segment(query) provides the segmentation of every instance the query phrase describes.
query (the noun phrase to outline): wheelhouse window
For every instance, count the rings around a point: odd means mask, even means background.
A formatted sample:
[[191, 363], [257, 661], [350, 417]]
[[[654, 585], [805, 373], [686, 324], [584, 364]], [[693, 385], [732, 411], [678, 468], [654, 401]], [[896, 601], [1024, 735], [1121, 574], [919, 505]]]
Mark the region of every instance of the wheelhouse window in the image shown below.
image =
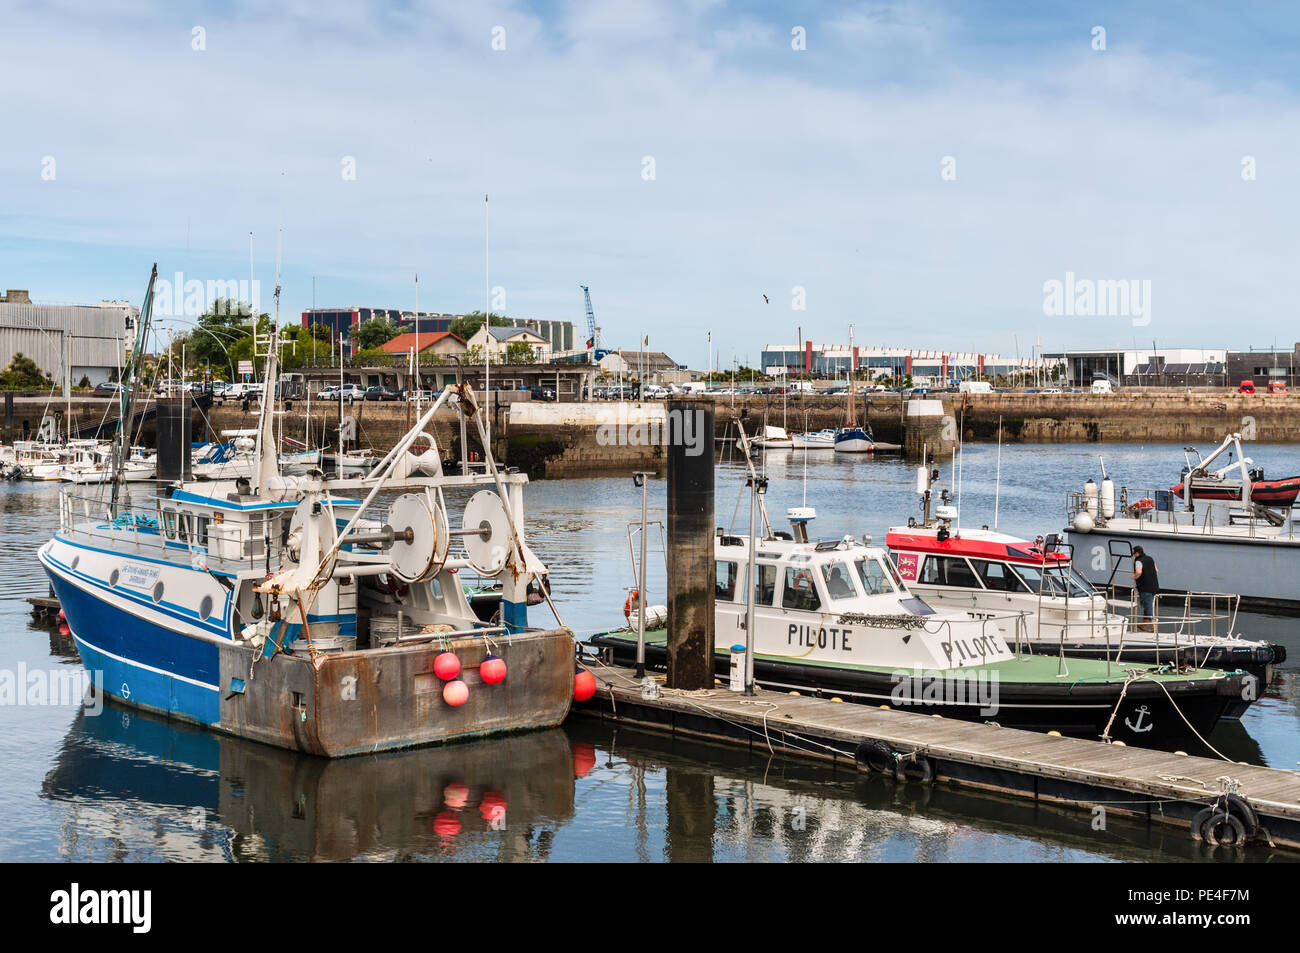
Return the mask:
[[976, 573], [987, 588], [994, 591], [1015, 592], [1022, 593], [1027, 591], [1026, 586], [1006, 563], [988, 560], [970, 560]]
[[730, 561], [717, 560], [715, 564], [715, 598], [724, 601], [735, 601], [739, 572], [738, 563]]
[[821, 600], [816, 591], [814, 579], [811, 569], [807, 567], [791, 567], [786, 568], [782, 602], [783, 608], [807, 611], [815, 611], [821, 608]]
[[963, 557], [947, 557], [927, 556], [918, 580], [924, 584], [979, 589], [981, 585], [974, 571]]
[[890, 580], [893, 575], [893, 566], [889, 563], [883, 568], [879, 560], [871, 558], [864, 558], [856, 561], [859, 577], [867, 595], [872, 596], [892, 593], [894, 589]]
[[1017, 565], [1013, 569], [1023, 580], [1031, 592], [1052, 596], [1076, 598], [1087, 598], [1094, 594], [1092, 587], [1075, 573], [1071, 567], [1065, 566], [1042, 567], [1030, 565]]
[[838, 561], [824, 564], [821, 569], [827, 593], [832, 600], [837, 600], [856, 597], [858, 593], [852, 581], [853, 575], [848, 565], [843, 562]]
[[770, 563], [758, 563], [756, 567], [755, 588], [754, 596], [756, 604], [770, 606], [774, 604], [777, 575], [777, 566]]

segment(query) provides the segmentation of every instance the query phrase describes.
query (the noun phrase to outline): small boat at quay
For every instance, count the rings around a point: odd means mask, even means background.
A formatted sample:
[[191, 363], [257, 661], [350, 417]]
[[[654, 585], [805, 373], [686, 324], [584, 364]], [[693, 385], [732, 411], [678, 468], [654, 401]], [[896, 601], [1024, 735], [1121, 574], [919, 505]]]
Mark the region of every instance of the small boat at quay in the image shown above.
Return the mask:
[[[972, 618], [967, 612], [935, 608], [909, 590], [883, 551], [850, 537], [813, 543], [799, 531], [808, 514], [797, 515], [793, 537], [754, 540], [754, 669], [756, 682], [766, 690], [807, 692], [923, 713], [1155, 747], [1184, 746], [1205, 735], [1249, 693], [1245, 674], [1206, 670], [1188, 674], [1171, 665], [1109, 664], [1103, 660], [1046, 656], [1014, 649], [1003, 636], [1000, 617]], [[738, 645], [746, 638], [748, 537], [722, 535], [715, 542], [715, 672], [725, 678]], [[593, 636], [589, 641], [618, 665], [635, 662], [638, 635], [632, 625]], [[646, 629], [645, 658], [650, 667], [667, 668], [666, 624]]]
[[[773, 532], [761, 494], [755, 493], [762, 535], [738, 536], [719, 530], [714, 542], [715, 588], [714, 668], [719, 677], [729, 672], [750, 639], [754, 681], [764, 689], [812, 693], [917, 712], [1156, 747], [1181, 747], [1204, 738], [1220, 720], [1254, 697], [1254, 678], [1244, 672], [1190, 671], [1170, 663], [1154, 665], [1036, 654], [1004, 637], [1003, 628], [1018, 612], [990, 612], [974, 617], [963, 609], [936, 608], [911, 590], [883, 549], [871, 545], [869, 537], [811, 541], [807, 529], [816, 512], [808, 506], [789, 510], [790, 532]], [[633, 664], [642, 648], [647, 666], [667, 668], [667, 609], [647, 606], [644, 637], [640, 630], [640, 607], [649, 597], [636, 590], [624, 606], [628, 627], [594, 634], [588, 641], [614, 663]], [[759, 481], [751, 454], [745, 453], [750, 481]]]
[[1246, 671], [1260, 681], [1260, 689], [1270, 681], [1275, 667], [1287, 659], [1284, 645], [1248, 640], [1236, 634], [1238, 597], [1231, 594], [1205, 594], [1197, 602], [1177, 596], [1164, 600], [1153, 622], [1137, 623], [1138, 609], [1129, 599], [1120, 601], [1113, 591], [1100, 591], [1081, 577], [1071, 565], [1070, 546], [1053, 535], [1031, 541], [986, 528], [961, 528], [947, 490], [943, 490], [932, 518], [933, 470], [920, 466], [917, 485], [922, 505], [921, 521], [909, 518], [907, 525], [889, 528], [885, 544], [899, 573], [913, 591], [937, 607], [961, 609], [976, 618], [1000, 613], [1004, 638], [1038, 654], [1107, 659], [1119, 664], [1175, 664], [1188, 667]]
[[[1203, 460], [1194, 448], [1187, 448], [1183, 477], [1171, 490], [1117, 486], [1103, 470], [1100, 483], [1089, 479], [1082, 490], [1068, 493], [1065, 533], [1071, 545], [1073, 569], [1093, 585], [1125, 588], [1130, 578], [1133, 548], [1140, 545], [1158, 564], [1163, 593], [1188, 594], [1223, 592], [1239, 594], [1241, 608], [1300, 614], [1300, 595], [1295, 584], [1300, 575], [1300, 541], [1293, 504], [1265, 491], [1261, 500], [1254, 490], [1265, 483], [1241, 448], [1241, 434], [1233, 433]], [[1226, 453], [1232, 458], [1226, 466], [1214, 471], [1210, 465]]]
[[[37, 554], [96, 689], [125, 704], [293, 750], [335, 757], [559, 724], [568, 712], [574, 684], [574, 645], [568, 629], [528, 624], [529, 584], [544, 580], [547, 568], [526, 543], [523, 493], [528, 477], [499, 468], [489, 452], [475, 470], [445, 476], [428, 424], [455, 390], [457, 408], [485, 442], [483, 414], [470, 387], [449, 386], [366, 477], [329, 480], [315, 467], [300, 477], [281, 474], [273, 430], [274, 388], [261, 408], [250, 477], [167, 483], [155, 494], [128, 496], [116, 477], [100, 488], [67, 487], [61, 492], [58, 530]], [[501, 582], [494, 612], [470, 602], [465, 587], [474, 579]], [[279, 344], [275, 330], [267, 348], [266, 381], [277, 380]], [[157, 267], [141, 311], [144, 340]], [[454, 529], [449, 490], [464, 508]], [[125, 378], [130, 390], [136, 360]]]

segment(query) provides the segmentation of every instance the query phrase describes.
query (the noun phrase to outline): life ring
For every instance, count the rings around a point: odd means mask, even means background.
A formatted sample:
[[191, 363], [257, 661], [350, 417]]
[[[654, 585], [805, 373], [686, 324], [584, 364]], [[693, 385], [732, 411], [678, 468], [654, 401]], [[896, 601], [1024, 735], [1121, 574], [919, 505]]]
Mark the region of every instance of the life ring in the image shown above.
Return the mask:
[[632, 611], [635, 603], [640, 597], [639, 590], [633, 588], [628, 596], [623, 608], [625, 619], [630, 622]]
[[1142, 498], [1133, 503], [1130, 508], [1133, 512], [1138, 512], [1154, 508], [1155, 504], [1153, 499], [1149, 498]]
[[794, 580], [794, 588], [796, 592], [805, 593], [811, 593], [813, 589], [813, 582], [811, 574], [806, 570], [800, 570], [797, 574]]

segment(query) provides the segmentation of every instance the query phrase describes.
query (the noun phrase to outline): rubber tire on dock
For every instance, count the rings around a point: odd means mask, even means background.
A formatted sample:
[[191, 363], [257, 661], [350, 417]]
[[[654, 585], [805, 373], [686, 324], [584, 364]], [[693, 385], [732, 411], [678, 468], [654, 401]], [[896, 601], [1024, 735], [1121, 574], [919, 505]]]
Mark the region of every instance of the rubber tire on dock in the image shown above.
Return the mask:
[[895, 769], [895, 777], [899, 782], [914, 781], [924, 784], [932, 782], [934, 774], [933, 767], [928, 758], [913, 756], [900, 758]]
[[856, 747], [854, 754], [856, 763], [878, 773], [894, 774], [896, 759], [891, 747], [881, 741], [873, 740], [863, 742]]
[[1238, 848], [1244, 846], [1247, 837], [1244, 825], [1241, 820], [1231, 813], [1216, 812], [1202, 825], [1202, 836], [1208, 845]]

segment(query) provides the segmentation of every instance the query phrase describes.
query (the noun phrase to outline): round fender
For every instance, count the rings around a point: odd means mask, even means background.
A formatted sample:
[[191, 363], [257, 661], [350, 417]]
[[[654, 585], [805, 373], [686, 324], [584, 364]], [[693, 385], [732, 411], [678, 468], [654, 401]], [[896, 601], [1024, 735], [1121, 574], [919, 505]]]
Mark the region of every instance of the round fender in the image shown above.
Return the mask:
[[1204, 825], [1216, 812], [1216, 808], [1212, 807], [1207, 807], [1200, 811], [1195, 815], [1190, 823], [1190, 835], [1194, 841], [1200, 841], [1204, 839]]
[[898, 760], [895, 770], [895, 778], [900, 781], [913, 781], [924, 784], [933, 781], [933, 768], [928, 759], [921, 757], [914, 758], [904, 757]]
[[1238, 847], [1243, 846], [1246, 839], [1246, 833], [1241, 820], [1229, 813], [1217, 812], [1203, 825], [1203, 835], [1206, 842], [1213, 846]]
[[1240, 820], [1247, 835], [1254, 835], [1259, 827], [1259, 820], [1257, 814], [1246, 798], [1236, 794], [1228, 794], [1226, 798], [1228, 811]]
[[893, 773], [895, 766], [895, 759], [894, 752], [883, 742], [875, 740], [863, 742], [856, 747], [854, 754], [856, 763], [878, 773]]

